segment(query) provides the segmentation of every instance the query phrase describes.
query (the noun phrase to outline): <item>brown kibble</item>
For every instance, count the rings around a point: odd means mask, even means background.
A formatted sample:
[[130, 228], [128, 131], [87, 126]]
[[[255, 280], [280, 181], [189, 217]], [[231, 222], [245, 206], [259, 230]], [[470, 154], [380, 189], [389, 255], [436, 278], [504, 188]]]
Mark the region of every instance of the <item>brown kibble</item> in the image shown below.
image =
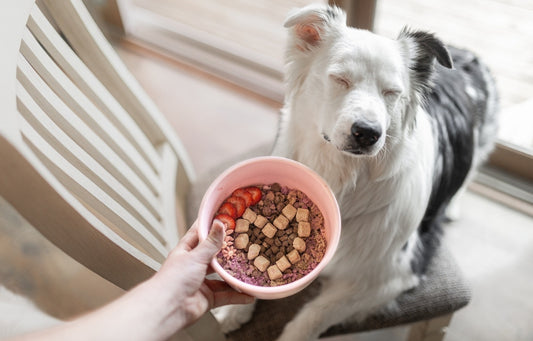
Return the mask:
[[259, 228], [263, 228], [266, 224], [268, 221], [268, 219], [261, 215], [257, 215], [257, 216], [253, 224]]
[[249, 239], [248, 235], [244, 233], [240, 233], [235, 239], [234, 244], [237, 249], [244, 249], [248, 245]]
[[307, 209], [298, 208], [296, 214], [296, 220], [297, 222], [301, 222], [303, 221], [308, 222], [309, 220], [309, 210]]
[[301, 221], [303, 222], [299, 222], [298, 227], [298, 236], [301, 237], [309, 237], [311, 232], [311, 226], [309, 222], [305, 222]]
[[279, 247], [275, 245], [274, 245], [272, 246], [271, 246], [270, 250], [275, 254], [279, 252]]
[[272, 208], [271, 210], [270, 206], [264, 206], [262, 210], [262, 214], [265, 216], [270, 216], [272, 213]]
[[298, 237], [296, 237], [293, 242], [293, 247], [300, 252], [304, 252], [306, 248], [306, 244], [304, 240]]
[[282, 257], [276, 261], [276, 264], [278, 267], [282, 272], [289, 268], [290, 268], [291, 264], [287, 258], [288, 257], [284, 256]]
[[277, 231], [277, 230], [272, 224], [268, 223], [263, 227], [262, 231], [264, 235], [265, 234], [268, 238], [273, 238], [275, 235]]
[[251, 244], [249, 247], [247, 256], [248, 260], [250, 260], [254, 259], [259, 255], [261, 248], [261, 246], [257, 244]]
[[297, 250], [295, 249], [294, 249], [288, 253], [287, 256], [287, 257], [291, 264], [295, 264], [296, 263], [300, 260], [300, 256]]
[[282, 245], [281, 241], [279, 239], [275, 239], [274, 242], [275, 245], [279, 247], [280, 246]]
[[262, 272], [264, 272], [270, 264], [270, 261], [264, 257], [260, 255], [255, 258], [254, 263], [255, 267]]
[[289, 219], [283, 215], [279, 215], [273, 222], [274, 226], [275, 226], [279, 229], [282, 230], [286, 229], [289, 223]]
[[271, 190], [275, 192], [277, 192], [281, 191], [281, 185], [278, 183], [273, 183], [271, 187]]
[[272, 256], [273, 254], [272, 250], [273, 249], [270, 248], [266, 249], [265, 254], [267, 256]]
[[276, 280], [282, 277], [282, 273], [278, 267], [275, 264], [267, 268], [268, 275], [271, 280]]
[[242, 218], [246, 220], [250, 223], [254, 223], [257, 217], [257, 215], [254, 211], [247, 207], [242, 216]]
[[283, 215], [287, 218], [288, 218], [289, 221], [293, 219], [297, 213], [297, 209], [293, 206], [291, 204], [287, 204], [282, 210]]
[[249, 230], [249, 221], [248, 221], [245, 219], [237, 219], [236, 222], [235, 232], [239, 233], [246, 232]]
[[266, 193], [265, 197], [265, 201], [273, 201], [275, 197], [274, 193], [271, 191], [270, 191]]
[[274, 239], [272, 238], [267, 238], [266, 237], [265, 242], [270, 246], [274, 244]]

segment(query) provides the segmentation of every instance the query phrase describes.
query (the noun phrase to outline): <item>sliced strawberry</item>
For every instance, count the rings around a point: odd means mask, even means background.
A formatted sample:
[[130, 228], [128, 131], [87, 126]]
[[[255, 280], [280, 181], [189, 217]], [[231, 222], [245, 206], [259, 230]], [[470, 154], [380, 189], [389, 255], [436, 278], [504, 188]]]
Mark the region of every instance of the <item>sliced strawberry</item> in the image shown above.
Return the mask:
[[239, 188], [232, 193], [232, 196], [236, 197], [240, 197], [244, 199], [246, 207], [252, 205], [253, 200], [252, 195], [243, 188]]
[[246, 205], [246, 201], [242, 197], [232, 196], [225, 201], [231, 204], [236, 208], [237, 216], [237, 217], [241, 217], [243, 214], [247, 206]]
[[225, 214], [233, 218], [233, 219], [237, 218], [237, 212], [236, 208], [232, 204], [228, 202], [224, 202], [219, 209], [217, 213], [220, 214]]
[[252, 205], [254, 205], [258, 203], [261, 200], [262, 194], [261, 190], [258, 187], [252, 186], [250, 187], [245, 188], [246, 191], [252, 195]]
[[222, 221], [225, 225], [227, 230], [228, 229], [234, 229], [236, 224], [234, 219], [230, 216], [226, 214], [219, 214], [214, 218]]

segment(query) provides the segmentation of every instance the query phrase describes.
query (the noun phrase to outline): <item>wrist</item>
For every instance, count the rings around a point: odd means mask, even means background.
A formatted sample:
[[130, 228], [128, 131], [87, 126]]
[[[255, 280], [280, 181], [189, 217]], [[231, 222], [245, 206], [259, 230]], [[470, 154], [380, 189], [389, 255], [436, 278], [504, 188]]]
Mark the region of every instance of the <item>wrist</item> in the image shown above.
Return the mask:
[[183, 328], [187, 322], [184, 314], [182, 308], [184, 305], [184, 298], [173, 290], [171, 288], [168, 282], [168, 278], [165, 278], [157, 274], [149, 280], [143, 283], [139, 286], [146, 298], [146, 302], [151, 306], [147, 309], [152, 312], [158, 324], [157, 328], [161, 330], [165, 330], [169, 329], [171, 333]]

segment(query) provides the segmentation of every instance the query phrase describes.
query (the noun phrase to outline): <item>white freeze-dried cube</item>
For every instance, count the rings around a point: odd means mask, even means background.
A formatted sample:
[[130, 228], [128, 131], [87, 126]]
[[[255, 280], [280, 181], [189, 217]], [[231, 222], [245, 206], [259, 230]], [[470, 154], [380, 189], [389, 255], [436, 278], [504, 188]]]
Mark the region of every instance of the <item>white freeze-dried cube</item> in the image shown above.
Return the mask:
[[267, 223], [263, 228], [262, 230], [263, 234], [269, 238], [273, 238], [275, 235], [277, 231], [276, 227], [269, 223]]
[[298, 262], [300, 260], [300, 256], [297, 250], [295, 249], [292, 250], [292, 251], [287, 254], [287, 257], [290, 262], [290, 263], [294, 264]]
[[249, 221], [245, 219], [237, 219], [236, 222], [235, 231], [236, 233], [240, 233], [247, 232], [249, 229]]
[[306, 244], [304, 240], [299, 237], [296, 237], [293, 242], [293, 245], [294, 249], [298, 250], [300, 253], [305, 251], [306, 249]]
[[255, 244], [251, 244], [248, 250], [247, 258], [250, 260], [254, 259], [259, 255], [261, 248], [261, 246], [257, 244], [253, 243]]
[[270, 261], [266, 258], [263, 256], [259, 256], [255, 258], [254, 262], [254, 266], [259, 270], [262, 272], [264, 272], [270, 264]]
[[265, 217], [261, 215], [257, 215], [257, 216], [254, 222], [254, 225], [260, 228], [263, 228], [266, 224], [268, 221], [269, 220]]
[[245, 233], [241, 233], [235, 238], [234, 243], [235, 247], [238, 249], [245, 249], [248, 244], [249, 240], [249, 238], [247, 234]]
[[297, 232], [299, 237], [309, 237], [311, 232], [311, 226], [309, 222], [305, 222], [303, 221], [298, 223], [298, 227]]
[[289, 223], [289, 219], [283, 215], [279, 215], [273, 222], [273, 223], [278, 229], [282, 230], [286, 229]]
[[278, 260], [276, 262], [277, 267], [282, 271], [284, 271], [289, 268], [290, 268], [291, 264], [285, 255]]
[[275, 264], [267, 268], [268, 275], [271, 280], [275, 280], [280, 278], [282, 277], [282, 273], [278, 267]]
[[250, 222], [250, 223], [254, 223], [254, 222], [256, 219], [257, 215], [254, 211], [247, 207], [242, 216], [242, 218], [243, 218]]
[[282, 214], [289, 219], [290, 222], [295, 216], [297, 211], [297, 210], [295, 207], [290, 204], [287, 204], [282, 210]]
[[309, 221], [309, 210], [307, 209], [298, 208], [296, 214], [296, 221], [298, 222], [305, 221]]

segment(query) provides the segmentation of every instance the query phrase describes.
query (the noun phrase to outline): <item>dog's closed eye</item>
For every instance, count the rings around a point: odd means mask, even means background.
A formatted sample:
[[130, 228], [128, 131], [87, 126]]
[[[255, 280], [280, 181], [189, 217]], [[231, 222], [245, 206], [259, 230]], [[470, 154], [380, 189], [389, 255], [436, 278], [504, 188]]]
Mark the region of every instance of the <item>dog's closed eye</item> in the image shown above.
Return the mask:
[[330, 75], [330, 78], [338, 85], [346, 89], [349, 89], [352, 85], [352, 84], [349, 79], [348, 79], [345, 77], [337, 75]]
[[397, 89], [386, 89], [382, 91], [382, 95], [386, 98], [393, 99], [397, 98], [401, 93], [401, 90]]

